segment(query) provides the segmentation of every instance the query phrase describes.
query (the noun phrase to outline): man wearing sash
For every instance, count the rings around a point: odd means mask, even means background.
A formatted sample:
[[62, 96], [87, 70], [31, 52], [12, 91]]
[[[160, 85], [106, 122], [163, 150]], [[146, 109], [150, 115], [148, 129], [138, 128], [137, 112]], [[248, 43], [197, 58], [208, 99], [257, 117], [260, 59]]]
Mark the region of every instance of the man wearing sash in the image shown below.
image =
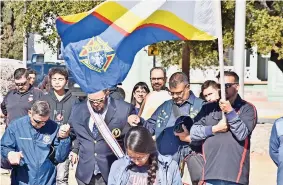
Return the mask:
[[104, 90], [95, 93], [89, 94], [86, 101], [77, 104], [73, 107], [69, 122], [76, 136], [78, 143], [78, 147], [77, 151], [79, 156], [79, 160], [75, 176], [79, 185], [106, 185], [111, 165], [118, 158], [115, 156], [122, 157], [124, 153], [122, 147], [124, 135], [131, 126], [126, 122], [129, 115], [134, 114], [134, 106], [122, 100], [119, 100], [109, 97], [109, 90]]

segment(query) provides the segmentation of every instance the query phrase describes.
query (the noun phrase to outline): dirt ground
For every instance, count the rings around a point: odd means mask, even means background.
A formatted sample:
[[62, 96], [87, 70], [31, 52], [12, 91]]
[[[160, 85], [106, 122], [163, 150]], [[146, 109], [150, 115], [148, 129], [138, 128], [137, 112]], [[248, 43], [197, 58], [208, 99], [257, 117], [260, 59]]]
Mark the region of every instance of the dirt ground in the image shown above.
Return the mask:
[[[265, 124], [263, 125], [257, 125], [252, 137], [251, 154], [251, 158], [250, 181], [250, 185], [276, 185], [276, 167], [273, 162], [270, 158], [268, 154], [268, 143], [270, 135], [270, 131], [272, 126], [271, 124]], [[75, 179], [75, 167], [71, 167], [70, 172], [69, 185], [77, 185], [77, 183]], [[10, 185], [10, 183], [9, 174], [1, 174], [0, 179], [1, 185]]]

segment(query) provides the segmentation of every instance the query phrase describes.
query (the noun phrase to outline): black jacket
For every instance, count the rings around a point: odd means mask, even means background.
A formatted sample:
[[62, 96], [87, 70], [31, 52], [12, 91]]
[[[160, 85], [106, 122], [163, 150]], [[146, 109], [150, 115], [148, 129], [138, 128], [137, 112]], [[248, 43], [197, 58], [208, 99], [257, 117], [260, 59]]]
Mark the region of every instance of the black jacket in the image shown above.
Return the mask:
[[[93, 134], [89, 128], [90, 113], [87, 106], [87, 101], [79, 103], [74, 106], [69, 121], [71, 125], [72, 130], [76, 135], [76, 140], [78, 141], [79, 151], [79, 160], [76, 172], [76, 178], [85, 183], [85, 184], [89, 184], [94, 172], [95, 161], [96, 161], [104, 180], [107, 181], [110, 170], [111, 165], [117, 158], [114, 154], [101, 135], [99, 133], [97, 138], [94, 138]], [[118, 100], [110, 98], [109, 106], [105, 117], [105, 121], [108, 127], [111, 132], [116, 129], [118, 129], [121, 131], [121, 135], [115, 139], [122, 145], [125, 133], [129, 130], [130, 126], [127, 122], [128, 115], [135, 114], [134, 106], [122, 100]]]

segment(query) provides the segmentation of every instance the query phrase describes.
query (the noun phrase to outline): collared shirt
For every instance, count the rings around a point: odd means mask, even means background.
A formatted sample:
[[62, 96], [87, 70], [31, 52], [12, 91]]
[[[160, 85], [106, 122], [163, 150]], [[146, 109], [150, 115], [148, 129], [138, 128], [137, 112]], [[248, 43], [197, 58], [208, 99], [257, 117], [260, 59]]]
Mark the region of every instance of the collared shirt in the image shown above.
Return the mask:
[[1, 105], [2, 112], [6, 115], [7, 115], [7, 123], [9, 124], [11, 121], [21, 117], [27, 115], [32, 105], [35, 101], [40, 100], [43, 94], [43, 93], [40, 89], [32, 87], [31, 85], [29, 89], [27, 92], [21, 93], [14, 89], [8, 92], [8, 93], [5, 97]]
[[[104, 120], [110, 103], [110, 99], [109, 96], [107, 102], [106, 106], [103, 111], [102, 114], [98, 113], [94, 111], [94, 115], [95, 114], [101, 115]], [[98, 173], [101, 173], [98, 165], [96, 160], [95, 159], [95, 164], [94, 173], [93, 171], [94, 175], [100, 174]], [[93, 127], [95, 123], [93, 122], [91, 123], [89, 123], [89, 128], [92, 132], [93, 128]]]

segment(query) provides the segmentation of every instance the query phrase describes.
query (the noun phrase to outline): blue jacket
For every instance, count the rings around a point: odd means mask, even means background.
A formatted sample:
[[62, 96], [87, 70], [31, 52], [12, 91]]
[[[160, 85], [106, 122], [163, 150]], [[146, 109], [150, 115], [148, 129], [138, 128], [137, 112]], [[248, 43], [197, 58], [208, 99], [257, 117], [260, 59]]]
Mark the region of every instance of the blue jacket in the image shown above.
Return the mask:
[[[169, 156], [164, 156], [159, 154], [158, 157], [158, 167], [159, 169], [157, 173], [157, 184], [155, 185], [182, 185], [182, 182], [179, 170], [179, 168], [176, 162]], [[127, 168], [130, 164], [130, 160], [128, 156], [126, 156], [122, 158], [117, 160], [112, 164], [108, 180], [108, 185], [127, 185], [130, 175], [129, 171]]]
[[[172, 155], [174, 160], [179, 162], [187, 155], [193, 150], [199, 152], [201, 151], [201, 147], [199, 143], [195, 142], [190, 144], [189, 143], [180, 141], [178, 137], [173, 134], [172, 121], [175, 122], [177, 118], [175, 115], [173, 108], [174, 103], [173, 100], [168, 100], [158, 107], [151, 117], [151, 118], [146, 121], [141, 119], [143, 126], [147, 128], [152, 134], [156, 136], [157, 145], [159, 152], [163, 155], [170, 155], [170, 154], [162, 152], [160, 148], [169, 146], [171, 151], [176, 153]], [[189, 106], [187, 114], [192, 118], [196, 116], [201, 109], [204, 103], [201, 99], [195, 96], [191, 90], [190, 95], [187, 101]], [[162, 143], [171, 143], [171, 145], [178, 145], [179, 148], [177, 152], [168, 145], [166, 146], [162, 145]], [[168, 132], [172, 133], [169, 139], [163, 135], [168, 134]], [[172, 115], [175, 118], [171, 118]]]
[[270, 156], [278, 168], [277, 175], [277, 185], [283, 185], [283, 117], [281, 118], [276, 120], [272, 128], [270, 139], [270, 144], [269, 148]]
[[25, 116], [20, 118], [13, 121], [7, 128], [1, 140], [1, 156], [7, 160], [8, 154], [11, 150], [17, 152], [22, 151], [24, 158], [22, 158], [19, 165], [12, 166], [11, 183], [13, 185], [55, 185], [56, 171], [56, 167], [54, 164], [62, 162], [66, 159], [70, 151], [71, 145], [70, 138], [59, 140], [57, 137], [58, 127], [57, 123], [50, 120], [41, 128], [37, 130], [31, 125], [29, 116]]

